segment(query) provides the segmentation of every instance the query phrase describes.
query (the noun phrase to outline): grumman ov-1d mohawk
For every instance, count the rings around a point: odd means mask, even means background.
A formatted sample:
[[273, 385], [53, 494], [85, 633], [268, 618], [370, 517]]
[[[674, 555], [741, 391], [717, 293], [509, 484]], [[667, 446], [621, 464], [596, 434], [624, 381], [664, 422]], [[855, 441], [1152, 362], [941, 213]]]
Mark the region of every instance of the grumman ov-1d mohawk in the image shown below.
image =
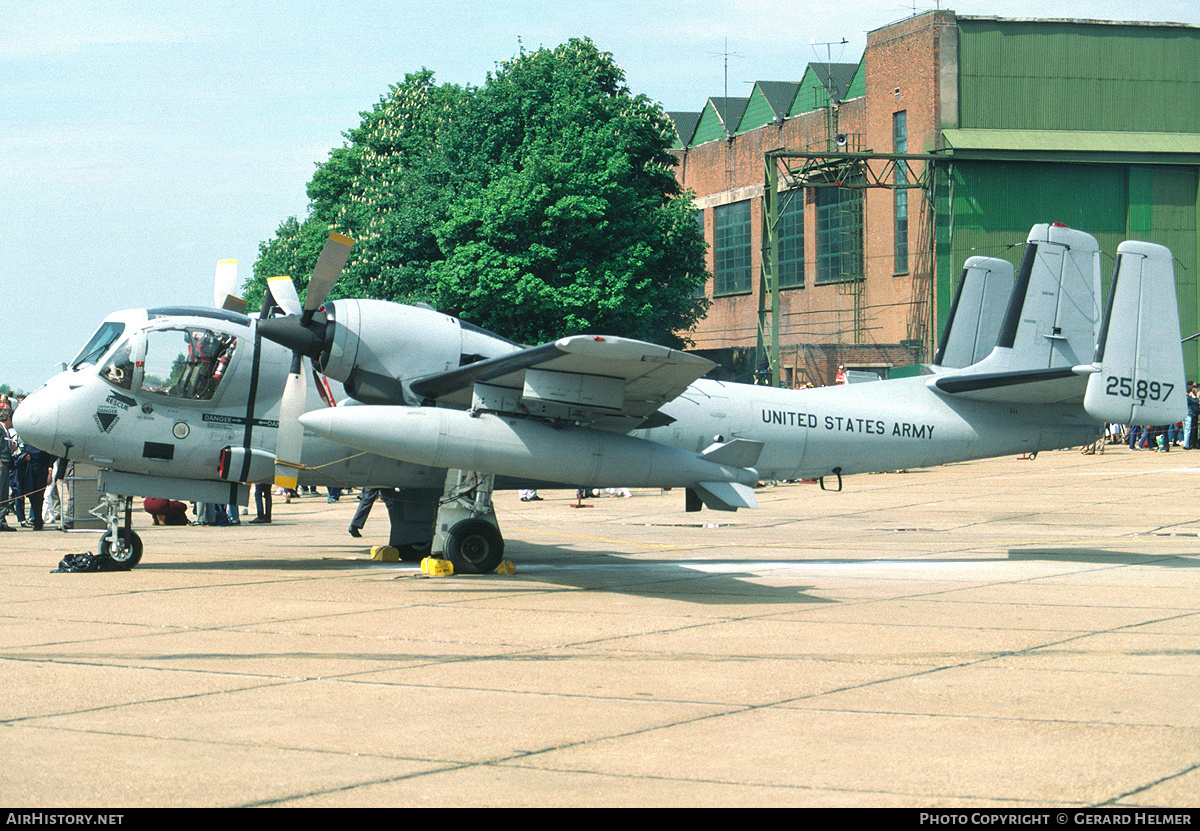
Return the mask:
[[[1019, 271], [1003, 260], [981, 257], [968, 260], [931, 375], [797, 391], [703, 380], [711, 362], [668, 348], [616, 337], [574, 336], [527, 349], [429, 309], [371, 300], [336, 300], [314, 314], [263, 321], [258, 332], [310, 358], [364, 406], [319, 409], [302, 415], [299, 424], [317, 436], [416, 465], [451, 469], [433, 548], [456, 554], [456, 564], [490, 572], [502, 561], [503, 544], [485, 487], [453, 490], [453, 469], [580, 486], [673, 486], [686, 488], [688, 510], [755, 508], [754, 484], [760, 479], [837, 478], [838, 490], [846, 474], [926, 466], [1090, 443], [1108, 422], [1154, 425], [1178, 421], [1185, 414], [1183, 365], [1171, 252], [1159, 245], [1129, 241], [1120, 245], [1107, 309], [1102, 315], [1100, 251], [1092, 235], [1045, 223], [1032, 228]], [[302, 427], [284, 422], [281, 426], [298, 446]]]

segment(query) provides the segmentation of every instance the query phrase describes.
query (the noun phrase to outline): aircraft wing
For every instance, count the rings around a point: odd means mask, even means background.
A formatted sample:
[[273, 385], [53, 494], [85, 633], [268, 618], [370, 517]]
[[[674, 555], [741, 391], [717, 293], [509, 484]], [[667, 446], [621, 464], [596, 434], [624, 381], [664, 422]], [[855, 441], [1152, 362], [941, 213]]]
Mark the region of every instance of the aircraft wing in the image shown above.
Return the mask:
[[430, 402], [499, 413], [576, 421], [598, 429], [620, 432], [666, 423], [654, 417], [660, 407], [680, 394], [715, 365], [709, 360], [666, 347], [625, 338], [582, 335], [565, 338], [414, 380], [409, 386], [415, 396]]

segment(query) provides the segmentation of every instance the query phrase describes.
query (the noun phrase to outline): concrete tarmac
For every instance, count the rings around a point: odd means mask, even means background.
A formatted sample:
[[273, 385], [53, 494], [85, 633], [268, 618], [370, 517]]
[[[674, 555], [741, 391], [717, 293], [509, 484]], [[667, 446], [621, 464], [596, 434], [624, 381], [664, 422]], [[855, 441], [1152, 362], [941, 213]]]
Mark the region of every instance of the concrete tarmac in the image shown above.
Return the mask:
[[147, 550], [141, 566], [128, 573], [51, 574], [64, 554], [94, 550], [96, 534], [27, 531], [0, 535], [0, 684], [0, 802], [13, 807], [260, 806], [871, 806], [1018, 808], [1058, 806], [1197, 806], [1200, 780], [1200, 451], [1161, 453], [1116, 448], [1096, 457], [1065, 451], [846, 479], [841, 494], [798, 483], [759, 489], [760, 511], [684, 513], [682, 492], [634, 491], [634, 498], [593, 497], [577, 510], [573, 491], [543, 492], [543, 502], [523, 503], [507, 492], [496, 499], [515, 575], [422, 578], [415, 565], [372, 563], [368, 546], [386, 541], [386, 511], [378, 504], [360, 541], [346, 534], [356, 498], [277, 500], [272, 525], [166, 528], [135, 518]]

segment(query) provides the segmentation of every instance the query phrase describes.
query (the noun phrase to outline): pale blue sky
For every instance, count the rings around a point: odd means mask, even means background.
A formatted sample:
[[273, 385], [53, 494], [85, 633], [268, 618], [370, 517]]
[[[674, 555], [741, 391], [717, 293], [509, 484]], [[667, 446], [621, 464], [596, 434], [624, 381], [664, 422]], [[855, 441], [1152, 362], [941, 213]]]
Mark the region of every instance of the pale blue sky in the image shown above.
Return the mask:
[[[644, 0], [640, 2], [497, 0], [490, 2], [241, 2], [198, 0], [188, 3], [139, 1], [0, 2], [0, 198], [11, 219], [0, 277], [7, 313], [0, 334], [0, 382], [31, 391], [74, 354], [106, 314], [117, 309], [174, 304], [211, 304], [214, 266], [219, 258], [238, 258], [241, 278], [249, 276], [259, 246], [287, 216], [306, 214], [305, 186], [315, 167], [386, 91], [389, 84], [425, 65], [443, 82], [480, 85], [489, 70], [524, 47], [553, 46], [575, 36], [589, 36], [624, 67], [630, 89], [662, 102], [668, 110], [700, 110], [708, 96], [723, 94], [726, 41], [729, 53], [728, 94], [747, 95], [754, 80], [798, 80], [808, 62], [827, 58], [813, 43], [850, 41], [832, 50], [833, 61], [858, 61], [869, 30], [934, 7], [933, 1], [863, 0], [849, 4], [795, 0]], [[1086, 0], [963, 0], [941, 4], [968, 15], [1175, 21], [1200, 25], [1200, 4], [1127, 0], [1118, 4]]]

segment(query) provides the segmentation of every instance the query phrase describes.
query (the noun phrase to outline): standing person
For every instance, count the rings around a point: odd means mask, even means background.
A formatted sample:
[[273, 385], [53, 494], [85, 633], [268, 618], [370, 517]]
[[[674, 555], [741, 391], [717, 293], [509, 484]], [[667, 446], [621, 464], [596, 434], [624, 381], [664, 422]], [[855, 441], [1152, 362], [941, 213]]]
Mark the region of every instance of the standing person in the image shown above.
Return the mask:
[[380, 499], [390, 511], [394, 501], [396, 492], [394, 488], [385, 488], [363, 487], [359, 503], [349, 528], [350, 535], [357, 538], [361, 536], [361, 530], [364, 526], [375, 500]]
[[7, 524], [7, 516], [10, 510], [10, 479], [13, 469], [13, 442], [11, 436], [13, 410], [9, 407], [0, 407], [0, 532], [16, 530]]
[[58, 472], [63, 465], [63, 459], [55, 458], [48, 475], [47, 481], [48, 495], [44, 502], [43, 522], [58, 523], [62, 515], [62, 503], [59, 491]]
[[11, 424], [11, 417], [6, 426], [12, 451], [12, 466], [10, 470], [9, 484], [13, 510], [21, 527], [31, 527], [26, 517], [26, 503], [25, 496], [29, 489], [29, 458], [24, 444]]
[[1187, 409], [1187, 416], [1184, 423], [1183, 449], [1194, 449], [1197, 445], [1195, 435], [1198, 418], [1200, 414], [1200, 398], [1198, 398], [1198, 386], [1196, 382], [1189, 382], [1187, 386], [1187, 395], [1186, 399]]
[[268, 524], [271, 522], [272, 502], [272, 487], [271, 483], [259, 483], [255, 485], [255, 495], [256, 517], [248, 522], [252, 524]]
[[28, 492], [30, 507], [29, 519], [32, 529], [36, 531], [42, 530], [44, 526], [43, 505], [45, 492], [50, 482], [50, 472], [55, 459], [52, 455], [31, 445], [26, 445], [26, 452], [28, 456]]

